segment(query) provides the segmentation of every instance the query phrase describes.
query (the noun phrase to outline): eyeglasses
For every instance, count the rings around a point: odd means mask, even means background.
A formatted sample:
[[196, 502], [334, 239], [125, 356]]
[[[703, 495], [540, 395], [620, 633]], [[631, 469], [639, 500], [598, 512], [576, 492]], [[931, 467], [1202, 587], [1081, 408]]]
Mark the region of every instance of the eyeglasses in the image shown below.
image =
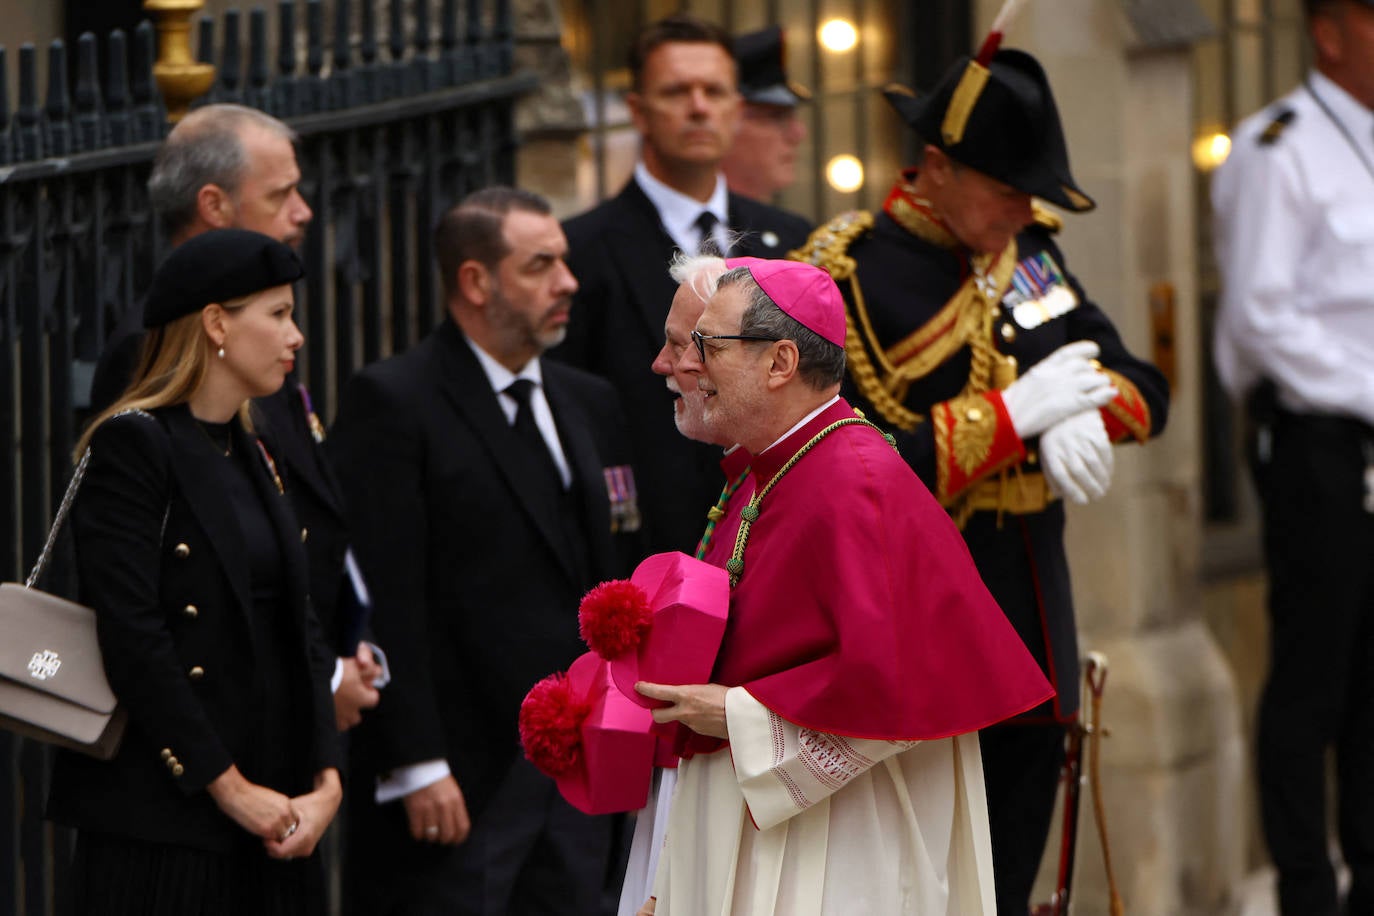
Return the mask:
[[780, 338], [752, 335], [705, 335], [694, 329], [690, 332], [703, 364], [706, 360], [705, 340], [736, 340], [777, 342]]

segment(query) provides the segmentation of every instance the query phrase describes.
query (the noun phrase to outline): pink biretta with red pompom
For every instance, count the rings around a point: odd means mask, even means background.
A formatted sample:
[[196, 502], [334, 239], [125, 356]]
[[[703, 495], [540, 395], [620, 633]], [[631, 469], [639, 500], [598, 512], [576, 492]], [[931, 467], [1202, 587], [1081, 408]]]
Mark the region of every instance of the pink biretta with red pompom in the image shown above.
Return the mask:
[[615, 684], [626, 697], [647, 709], [671, 704], [639, 695], [633, 688], [637, 681], [674, 685], [708, 683], [725, 630], [729, 605], [729, 580], [725, 570], [675, 551], [651, 556], [640, 563], [630, 579], [603, 583], [586, 594], [578, 611], [582, 637], [592, 650], [608, 661]]
[[653, 717], [648, 710], [626, 698], [613, 683], [607, 662], [590, 651], [574, 661], [566, 674], [549, 675], [534, 686], [520, 705], [519, 730], [526, 757], [542, 772], [554, 779], [561, 794], [572, 805], [587, 814], [606, 814], [637, 810], [646, 804], [651, 783], [656, 740], [650, 732]]
[[654, 766], [675, 764], [676, 760], [656, 759], [656, 749], [662, 746], [655, 736], [651, 708], [665, 704], [642, 696], [633, 689], [637, 680], [671, 685], [708, 683], [724, 633], [729, 604], [729, 585], [726, 571], [679, 553], [662, 553], [642, 560], [630, 579], [607, 581], [590, 590], [579, 606], [580, 634], [593, 650], [574, 661], [567, 673], [550, 675], [532, 687], [521, 705], [518, 728], [527, 759], [555, 781], [565, 800], [587, 814], [606, 814], [641, 809], [646, 803]]

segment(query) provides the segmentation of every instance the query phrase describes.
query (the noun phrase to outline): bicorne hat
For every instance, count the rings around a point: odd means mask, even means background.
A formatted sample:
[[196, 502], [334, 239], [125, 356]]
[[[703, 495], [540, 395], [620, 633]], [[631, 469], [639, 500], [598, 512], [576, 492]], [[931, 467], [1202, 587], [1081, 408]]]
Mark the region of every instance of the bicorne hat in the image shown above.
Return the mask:
[[1046, 74], [1036, 59], [1026, 52], [1010, 49], [998, 51], [986, 66], [968, 57], [961, 58], [928, 94], [918, 95], [894, 85], [884, 91], [889, 102], [926, 143], [936, 146], [956, 161], [1022, 191], [1072, 211], [1084, 212], [1095, 208], [1095, 202], [1079, 188], [1072, 176], [1060, 118]]

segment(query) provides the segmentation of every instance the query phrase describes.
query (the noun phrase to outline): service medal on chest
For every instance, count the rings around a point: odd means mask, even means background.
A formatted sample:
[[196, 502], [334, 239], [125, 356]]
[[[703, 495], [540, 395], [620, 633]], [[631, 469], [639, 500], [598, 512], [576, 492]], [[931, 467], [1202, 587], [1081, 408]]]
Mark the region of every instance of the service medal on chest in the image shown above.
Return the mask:
[[1013, 274], [1011, 287], [1001, 301], [1018, 327], [1029, 330], [1062, 316], [1078, 306], [1079, 300], [1060, 267], [1048, 252], [1043, 251], [1019, 262]]

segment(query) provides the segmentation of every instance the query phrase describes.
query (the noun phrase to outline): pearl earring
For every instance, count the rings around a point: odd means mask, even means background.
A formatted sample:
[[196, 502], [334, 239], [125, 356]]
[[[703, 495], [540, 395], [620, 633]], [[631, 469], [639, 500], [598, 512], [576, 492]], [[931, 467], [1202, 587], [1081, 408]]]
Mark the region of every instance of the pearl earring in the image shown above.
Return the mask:
[[223, 346], [220, 346], [217, 351], [218, 358], [223, 359], [225, 356], [225, 351]]

